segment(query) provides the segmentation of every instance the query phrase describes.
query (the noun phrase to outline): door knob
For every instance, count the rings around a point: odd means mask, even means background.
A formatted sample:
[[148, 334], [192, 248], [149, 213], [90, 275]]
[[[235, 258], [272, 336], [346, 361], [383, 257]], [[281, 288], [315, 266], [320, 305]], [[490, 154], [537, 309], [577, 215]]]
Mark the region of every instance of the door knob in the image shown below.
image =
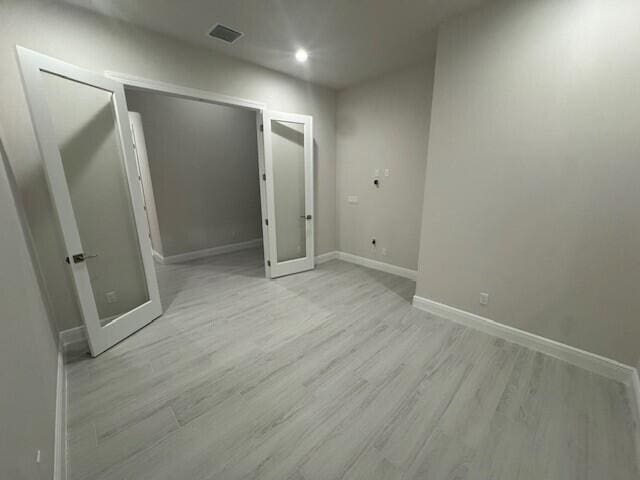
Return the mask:
[[[76, 254], [72, 256], [73, 263], [79, 263], [83, 262], [88, 259], [94, 258], [98, 256], [97, 254], [89, 254], [79, 253], [81, 254]], [[70, 263], [69, 257], [65, 258], [66, 263]]]

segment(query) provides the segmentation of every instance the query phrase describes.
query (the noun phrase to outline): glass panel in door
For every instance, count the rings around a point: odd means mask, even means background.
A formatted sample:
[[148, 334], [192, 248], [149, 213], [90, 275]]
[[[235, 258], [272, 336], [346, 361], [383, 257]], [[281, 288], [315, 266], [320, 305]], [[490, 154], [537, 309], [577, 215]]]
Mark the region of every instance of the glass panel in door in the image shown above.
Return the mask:
[[273, 183], [275, 210], [274, 215], [276, 240], [277, 262], [283, 262], [306, 257], [306, 221], [305, 198], [305, 168], [304, 145], [304, 124], [277, 120], [271, 120], [273, 167]]
[[100, 323], [104, 327], [117, 318], [149, 301], [149, 292], [132, 207], [132, 203], [115, 115], [112, 92], [42, 71], [42, 84], [53, 126], [78, 230]]

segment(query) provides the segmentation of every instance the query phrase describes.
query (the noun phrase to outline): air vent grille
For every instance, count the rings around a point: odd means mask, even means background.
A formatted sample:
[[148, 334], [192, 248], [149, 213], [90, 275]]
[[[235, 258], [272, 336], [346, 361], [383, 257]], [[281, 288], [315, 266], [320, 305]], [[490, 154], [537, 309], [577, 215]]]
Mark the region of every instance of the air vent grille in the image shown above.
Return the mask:
[[216, 24], [209, 33], [209, 36], [230, 43], [234, 42], [244, 34], [233, 29], [220, 24]]

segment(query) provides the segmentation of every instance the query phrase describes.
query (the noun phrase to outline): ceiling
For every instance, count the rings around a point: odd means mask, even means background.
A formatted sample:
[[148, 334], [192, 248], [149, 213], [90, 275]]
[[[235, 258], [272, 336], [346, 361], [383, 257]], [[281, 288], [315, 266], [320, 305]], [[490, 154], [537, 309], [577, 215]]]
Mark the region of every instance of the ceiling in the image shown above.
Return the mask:
[[[342, 88], [397, 68], [420, 62], [434, 54], [436, 42], [436, 28], [444, 19], [484, 2], [484, 0], [184, 0], [65, 0], [66, 2], [117, 18], [243, 59], [270, 68], [329, 87]], [[208, 31], [218, 22], [243, 32], [244, 36], [230, 45], [207, 36]], [[299, 46], [309, 51], [309, 60], [304, 64], [296, 63], [293, 55]]]

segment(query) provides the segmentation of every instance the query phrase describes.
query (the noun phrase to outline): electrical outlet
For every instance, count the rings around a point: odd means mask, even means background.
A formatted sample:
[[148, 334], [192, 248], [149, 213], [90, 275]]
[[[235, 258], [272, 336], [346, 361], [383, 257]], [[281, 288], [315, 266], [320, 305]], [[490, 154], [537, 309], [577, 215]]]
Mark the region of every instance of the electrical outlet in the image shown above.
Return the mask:
[[382, 256], [386, 256], [387, 254], [387, 249], [383, 247], [381, 250], [381, 254]]
[[390, 169], [386, 168], [384, 171], [384, 175], [385, 177], [389, 177], [390, 175]]
[[106, 299], [109, 304], [117, 303], [118, 301], [118, 297], [117, 292], [113, 291], [110, 291], [105, 293]]
[[480, 293], [480, 304], [485, 306], [489, 304], [489, 294], [487, 293]]

